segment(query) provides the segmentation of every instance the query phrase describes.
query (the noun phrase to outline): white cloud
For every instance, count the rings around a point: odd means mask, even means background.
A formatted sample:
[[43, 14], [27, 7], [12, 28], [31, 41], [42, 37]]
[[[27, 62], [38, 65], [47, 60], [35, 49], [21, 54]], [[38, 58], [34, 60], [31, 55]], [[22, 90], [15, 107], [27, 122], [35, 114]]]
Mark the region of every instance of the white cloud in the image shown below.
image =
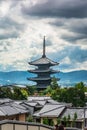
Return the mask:
[[10, 1], [7, 2], [3, 1], [0, 5], [0, 17], [4, 17], [8, 14], [10, 6]]
[[[29, 60], [30, 61], [39, 57], [42, 55], [42, 51], [43, 37], [45, 34], [46, 38], [46, 54], [52, 58], [52, 59], [58, 61], [58, 59], [61, 63], [60, 64], [60, 69], [64, 71], [80, 69], [87, 69], [86, 65], [86, 61], [83, 61], [82, 63], [75, 60], [74, 65], [73, 64], [70, 51], [67, 49], [72, 46], [71, 51], [75, 47], [79, 47], [80, 49], [87, 50], [87, 46], [86, 44], [87, 40], [85, 37], [82, 39], [78, 40], [78, 36], [80, 37], [81, 34], [78, 34], [78, 30], [82, 25], [83, 24], [85, 28], [87, 19], [74, 19], [60, 18], [53, 18], [55, 17], [49, 18], [42, 18], [31, 16], [27, 16], [20, 11], [23, 6], [27, 7], [31, 7], [37, 4], [37, 3], [41, 4], [42, 0], [33, 0], [35, 1], [29, 0], [30, 1], [24, 0], [18, 2], [18, 3], [13, 0], [14, 1], [9, 0], [9, 1], [5, 2], [7, 1], [2, 2], [0, 11], [1, 15], [2, 16], [0, 21], [3, 26], [0, 30], [0, 38], [4, 38], [0, 40], [0, 60], [1, 70], [7, 71], [10, 70], [26, 70], [32, 66], [27, 65]], [[47, 0], [43, 1], [44, 4]], [[72, 28], [73, 26], [73, 30], [72, 32]], [[84, 30], [83, 28], [83, 32], [84, 34]], [[65, 57], [64, 55], [63, 53], [65, 53]], [[54, 23], [55, 25], [52, 24]], [[67, 56], [66, 54], [67, 51]]]
[[66, 57], [65, 58], [61, 60], [61, 64], [71, 64], [71, 61], [69, 57], [68, 56]]

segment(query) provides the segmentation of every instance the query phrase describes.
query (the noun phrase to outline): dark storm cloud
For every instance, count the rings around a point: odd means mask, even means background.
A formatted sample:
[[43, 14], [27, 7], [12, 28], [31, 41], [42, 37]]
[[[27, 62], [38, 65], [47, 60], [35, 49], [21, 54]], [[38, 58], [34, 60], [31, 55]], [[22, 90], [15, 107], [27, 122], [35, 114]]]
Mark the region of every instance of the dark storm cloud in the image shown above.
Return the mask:
[[[68, 32], [72, 32], [75, 33], [73, 37], [66, 36], [68, 37], [65, 36], [65, 38], [62, 36], [62, 38], [67, 40], [69, 41], [73, 41], [71, 42], [82, 39], [87, 39], [87, 23], [85, 26], [84, 24], [80, 25], [79, 26], [79, 22], [78, 24], [74, 26], [73, 24], [71, 27], [67, 27], [66, 25], [66, 28], [70, 31]], [[83, 21], [84, 21], [84, 20], [83, 19]]]
[[87, 17], [87, 0], [60, 0], [62, 1], [54, 0], [48, 0], [44, 3], [38, 3], [35, 5], [31, 7], [28, 7], [22, 6], [22, 12], [25, 14], [33, 16], [48, 17], [60, 17], [71, 18], [73, 17], [78, 18], [82, 18]]
[[56, 20], [53, 22], [49, 22], [50, 25], [57, 26], [59, 27], [64, 26], [64, 20], [63, 22], [60, 18], [60, 20]]
[[[83, 25], [79, 25], [79, 22], [78, 24], [74, 26], [73, 24], [73, 26], [68, 28], [69, 31], [76, 32], [82, 34], [84, 34], [87, 38], [87, 22], [86, 25], [82, 24]], [[83, 21], [84, 21], [84, 20], [83, 19]]]
[[10, 18], [6, 17], [2, 17], [4, 18], [0, 19], [0, 29], [2, 29], [2, 33], [0, 35], [0, 39], [14, 38], [18, 37], [20, 33], [20, 31], [23, 31], [25, 26], [22, 24], [20, 24]]
[[3, 1], [5, 0], [0, 0], [0, 5]]
[[[68, 34], [61, 34], [61, 36], [60, 37], [65, 40], [67, 41], [74, 42], [77, 40], [83, 39], [87, 39], [87, 19], [69, 19], [71, 20], [66, 19], [62, 20], [64, 19], [57, 20], [59, 19], [55, 19], [55, 21], [53, 21], [50, 23], [48, 23], [55, 27], [59, 27], [57, 28], [62, 27], [60, 28], [68, 31]], [[73, 33], [73, 35], [70, 35], [70, 33]]]
[[10, 33], [4, 33], [0, 35], [0, 40], [5, 39], [12, 38], [16, 38], [20, 35], [18, 34], [20, 33], [14, 32]]
[[16, 6], [23, 1], [21, 0], [8, 0], [8, 2], [11, 1], [11, 3], [10, 7], [12, 8]]
[[20, 24], [10, 18], [6, 17], [4, 17], [0, 19], [0, 28], [6, 29], [10, 29], [14, 28], [19, 30], [23, 30], [24, 29], [24, 25], [22, 24]]
[[62, 26], [62, 28], [66, 29], [72, 32], [82, 33], [83, 34], [87, 34], [87, 19], [73, 19], [75, 20], [71, 19], [72, 20], [64, 19], [59, 19], [61, 20], [55, 19], [55, 21], [51, 22], [48, 23], [55, 26]]
[[75, 41], [87, 38], [87, 36], [85, 35], [80, 36], [78, 35], [72, 36], [66, 35], [62, 35], [61, 38], [71, 43], [75, 43]]

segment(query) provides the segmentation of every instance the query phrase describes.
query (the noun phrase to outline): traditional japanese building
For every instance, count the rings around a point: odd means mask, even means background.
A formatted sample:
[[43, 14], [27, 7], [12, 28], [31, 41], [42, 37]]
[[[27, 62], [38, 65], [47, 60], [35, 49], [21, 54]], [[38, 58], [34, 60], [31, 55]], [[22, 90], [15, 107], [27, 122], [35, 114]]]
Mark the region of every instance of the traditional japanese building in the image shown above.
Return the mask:
[[37, 68], [33, 70], [29, 70], [29, 72], [37, 74], [37, 77], [28, 78], [28, 80], [35, 81], [37, 84], [36, 85], [38, 89], [44, 89], [51, 84], [51, 80], [52, 80], [51, 74], [57, 73], [59, 71], [54, 70], [49, 67], [57, 65], [60, 63], [56, 62], [53, 61], [47, 57], [46, 58], [45, 48], [46, 50], [45, 45], [45, 38], [44, 36], [43, 45], [43, 52], [42, 57], [34, 61], [28, 63], [31, 65], [33, 65], [37, 67]]

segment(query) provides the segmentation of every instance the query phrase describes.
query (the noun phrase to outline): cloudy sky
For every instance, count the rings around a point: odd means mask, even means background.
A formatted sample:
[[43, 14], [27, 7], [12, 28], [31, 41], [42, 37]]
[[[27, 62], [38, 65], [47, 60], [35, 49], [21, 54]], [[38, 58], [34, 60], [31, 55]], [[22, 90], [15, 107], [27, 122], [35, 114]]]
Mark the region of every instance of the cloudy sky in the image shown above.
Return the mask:
[[60, 63], [57, 69], [64, 72], [78, 70], [87, 70], [87, 0], [0, 0], [0, 71], [24, 70], [28, 70], [32, 67], [28, 65], [28, 62], [36, 59], [41, 57], [42, 53], [43, 37], [46, 36], [46, 55], [51, 59]]

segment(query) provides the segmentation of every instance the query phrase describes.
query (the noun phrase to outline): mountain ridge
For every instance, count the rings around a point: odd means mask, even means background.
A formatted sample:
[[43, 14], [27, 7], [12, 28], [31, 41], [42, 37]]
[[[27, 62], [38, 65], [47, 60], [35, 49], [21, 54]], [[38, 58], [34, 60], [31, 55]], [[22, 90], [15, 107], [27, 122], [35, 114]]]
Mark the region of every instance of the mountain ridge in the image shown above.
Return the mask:
[[[33, 77], [37, 75], [30, 73], [27, 71], [16, 71], [4, 72], [0, 71], [0, 84], [1, 86], [5, 85], [20, 84], [29, 85], [27, 84], [32, 84], [33, 82], [27, 80], [28, 77]], [[79, 82], [85, 82], [83, 83], [87, 85], [87, 70], [77, 70], [79, 71], [64, 72], [60, 72], [54, 75], [56, 77], [60, 78], [60, 81], [57, 82], [62, 86], [72, 86]]]

